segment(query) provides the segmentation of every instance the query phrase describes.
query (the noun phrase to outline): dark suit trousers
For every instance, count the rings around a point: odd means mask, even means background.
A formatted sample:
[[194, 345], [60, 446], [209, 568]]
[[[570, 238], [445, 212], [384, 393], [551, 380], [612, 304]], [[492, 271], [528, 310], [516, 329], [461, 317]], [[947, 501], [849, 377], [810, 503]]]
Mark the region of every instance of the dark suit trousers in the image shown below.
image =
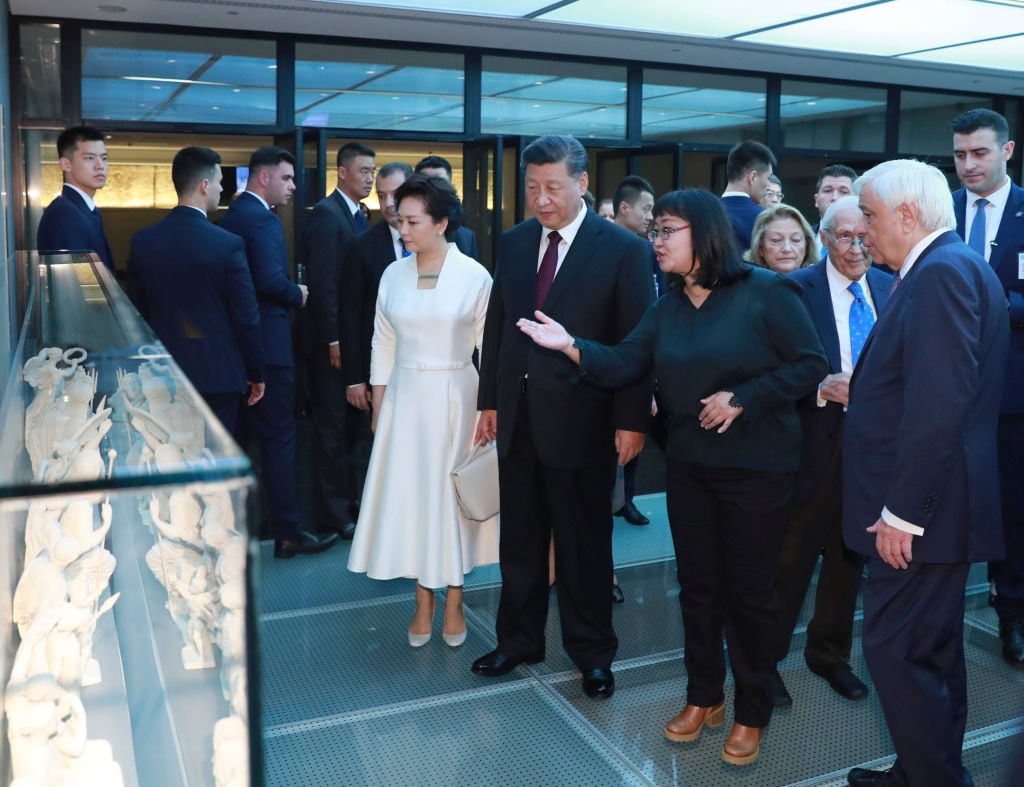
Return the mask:
[[1024, 620], [1024, 414], [1002, 414], [999, 420], [998, 445], [998, 458], [1003, 526], [1006, 548], [1005, 559], [990, 563], [991, 575], [996, 587], [996, 599], [995, 606], [1002, 621]]
[[723, 629], [735, 682], [735, 721], [746, 726], [763, 727], [768, 724], [772, 710], [769, 678], [774, 665], [774, 645], [778, 611], [775, 590], [779, 550], [790, 511], [795, 475], [728, 468], [710, 468], [690, 463], [668, 462], [666, 502], [675, 551], [685, 638], [685, 659], [688, 675], [687, 703], [703, 707], [713, 706], [724, 700], [725, 665]]
[[613, 571], [611, 542], [612, 520], [609, 503], [614, 482], [614, 462], [611, 454], [601, 463], [583, 468], [563, 469], [547, 467], [539, 460], [531, 437], [526, 396], [521, 397], [508, 456], [499, 460], [502, 525], [499, 552], [502, 581], [496, 628], [499, 650], [516, 657], [543, 657], [549, 596], [548, 573], [549, 541], [554, 539], [555, 567], [563, 646], [579, 669], [610, 668], [618, 643], [612, 624], [612, 602], [610, 593]]
[[365, 463], [361, 474], [357, 472], [360, 466], [352, 451], [353, 423], [356, 417], [350, 411], [366, 416], [347, 404], [345, 382], [341, 372], [330, 365], [326, 347], [318, 347], [309, 360], [310, 407], [314, 433], [314, 459], [317, 518], [320, 530], [336, 530], [353, 519], [352, 505], [359, 499], [365, 477]]
[[200, 392], [207, 405], [229, 433], [238, 440], [237, 427], [240, 408], [245, 406], [246, 397], [239, 393], [212, 393]]
[[780, 661], [788, 654], [792, 637], [819, 555], [823, 553], [815, 595], [814, 612], [808, 627], [804, 655], [808, 666], [826, 669], [849, 662], [856, 602], [864, 558], [845, 547], [842, 534], [842, 483], [841, 440], [837, 440], [836, 449], [821, 485], [812, 499], [796, 507], [788, 524], [780, 553], [778, 581], [779, 615], [776, 661]]
[[863, 586], [864, 616], [862, 643], [868, 666], [880, 699], [898, 759], [897, 764], [911, 786], [956, 787], [973, 784], [962, 765], [961, 753], [967, 714], [967, 692], [963, 634], [966, 580], [970, 564], [931, 564], [912, 561], [907, 569], [892, 569], [877, 557], [867, 559], [868, 574]]
[[623, 466], [624, 490], [625, 502], [632, 502], [635, 492], [636, 478], [639, 459], [639, 455]]
[[260, 440], [261, 482], [274, 524], [275, 538], [293, 538], [302, 530], [296, 490], [296, 432], [294, 368], [290, 366], [267, 365], [265, 376], [266, 388], [264, 397], [253, 407], [246, 407], [249, 429]]

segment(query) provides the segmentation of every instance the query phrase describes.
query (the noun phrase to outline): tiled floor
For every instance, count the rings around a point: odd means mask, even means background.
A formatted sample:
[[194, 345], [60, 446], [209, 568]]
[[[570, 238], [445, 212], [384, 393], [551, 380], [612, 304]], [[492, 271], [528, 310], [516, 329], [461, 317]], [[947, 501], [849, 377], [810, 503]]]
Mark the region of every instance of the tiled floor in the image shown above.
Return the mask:
[[[892, 749], [876, 695], [859, 704], [841, 699], [802, 665], [802, 626], [781, 669], [796, 704], [774, 715], [758, 762], [743, 769], [724, 764], [719, 755], [726, 731], [710, 730], [695, 744], [674, 744], [662, 738], [662, 725], [682, 707], [685, 679], [682, 657], [683, 637], [663, 494], [636, 498], [653, 521], [649, 527], [632, 527], [617, 519], [614, 532], [617, 573], [628, 600], [614, 611], [620, 647], [615, 667], [617, 690], [612, 700], [597, 703], [582, 696], [578, 676], [559, 644], [556, 590], [552, 595], [546, 661], [499, 679], [481, 679], [470, 672], [471, 661], [494, 646], [494, 620], [499, 592], [497, 567], [474, 570], [464, 592], [470, 636], [460, 649], [448, 649], [438, 636], [419, 651], [408, 647], [405, 631], [413, 610], [412, 581], [377, 582], [346, 571], [347, 542], [321, 556], [276, 562], [264, 544], [260, 589], [265, 772], [267, 785], [618, 785], [843, 785], [848, 768], [859, 765], [884, 767], [892, 761]], [[971, 574], [968, 603], [967, 652], [971, 699], [965, 759], [978, 787], [1024, 785], [1024, 776], [1011, 774], [1010, 761], [1024, 739], [1024, 674], [1012, 671], [1000, 660], [994, 615], [985, 603], [984, 567]], [[866, 680], [868, 673], [857, 645], [852, 668]]]

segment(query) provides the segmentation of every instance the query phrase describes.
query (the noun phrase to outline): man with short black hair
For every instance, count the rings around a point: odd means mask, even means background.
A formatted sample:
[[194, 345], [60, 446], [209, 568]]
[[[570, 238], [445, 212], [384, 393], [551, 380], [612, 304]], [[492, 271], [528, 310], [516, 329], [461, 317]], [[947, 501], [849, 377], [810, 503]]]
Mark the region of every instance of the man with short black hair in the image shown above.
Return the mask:
[[90, 126], [75, 126], [64, 130], [59, 136], [56, 144], [64, 182], [61, 194], [52, 201], [43, 212], [37, 231], [37, 248], [42, 253], [66, 250], [95, 252], [110, 270], [114, 270], [113, 255], [104, 233], [99, 211], [94, 202], [95, 193], [106, 185], [108, 170], [108, 158], [103, 133]]
[[957, 233], [984, 257], [999, 278], [1007, 295], [1010, 327], [1010, 349], [999, 419], [999, 470], [1001, 503], [1006, 549], [1005, 559], [989, 563], [995, 592], [994, 605], [998, 615], [1003, 658], [1013, 667], [1024, 670], [1024, 472], [1024, 290], [1024, 190], [1012, 182], [1007, 174], [1007, 163], [1015, 149], [1005, 117], [986, 109], [974, 109], [953, 120], [955, 167], [963, 187], [953, 193]]
[[[417, 162], [414, 173], [440, 177], [452, 184], [452, 168], [447, 159], [437, 155], [430, 155]], [[459, 250], [464, 254], [479, 261], [480, 256], [475, 233], [463, 224], [457, 229], [452, 238]]]
[[839, 164], [833, 164], [823, 168], [819, 173], [813, 198], [814, 203], [819, 212], [819, 223], [814, 226], [814, 239], [819, 259], [823, 257], [826, 251], [822, 243], [820, 228], [820, 221], [831, 204], [839, 199], [853, 194], [853, 184], [857, 177], [856, 172], [847, 165]]
[[369, 228], [359, 203], [372, 191], [376, 167], [374, 150], [362, 143], [348, 142], [337, 153], [337, 188], [318, 203], [306, 219], [302, 235], [303, 258], [311, 291], [310, 312], [306, 320], [306, 343], [309, 356], [309, 396], [314, 444], [314, 480], [318, 521], [323, 527], [335, 530], [345, 539], [353, 538], [367, 463], [358, 458], [368, 452], [351, 445], [366, 419], [366, 412], [352, 407], [347, 402], [340, 342], [342, 333], [341, 294], [347, 272], [346, 259], [349, 246], [355, 236]]
[[771, 150], [761, 142], [745, 141], [736, 145], [729, 151], [726, 168], [727, 186], [720, 198], [735, 232], [739, 252], [745, 251], [750, 248], [752, 229], [757, 217], [764, 209], [760, 203], [777, 162]]

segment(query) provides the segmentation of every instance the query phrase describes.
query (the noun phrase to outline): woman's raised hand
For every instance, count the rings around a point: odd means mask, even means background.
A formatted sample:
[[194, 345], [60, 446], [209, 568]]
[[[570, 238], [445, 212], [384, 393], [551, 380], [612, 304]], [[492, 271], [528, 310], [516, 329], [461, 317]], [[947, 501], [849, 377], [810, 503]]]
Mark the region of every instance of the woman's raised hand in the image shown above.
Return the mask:
[[561, 324], [548, 317], [542, 312], [538, 310], [535, 314], [537, 322], [522, 318], [517, 321], [517, 326], [537, 344], [545, 348], [563, 351], [572, 346], [573, 339]]

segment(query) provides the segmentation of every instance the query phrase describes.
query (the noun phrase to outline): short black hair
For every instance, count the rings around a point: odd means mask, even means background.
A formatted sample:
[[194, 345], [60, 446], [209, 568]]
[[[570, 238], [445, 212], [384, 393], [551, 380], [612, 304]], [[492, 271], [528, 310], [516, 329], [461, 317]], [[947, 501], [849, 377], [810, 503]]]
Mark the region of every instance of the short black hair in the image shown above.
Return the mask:
[[833, 164], [825, 167], [820, 171], [816, 182], [815, 193], [821, 188], [824, 178], [829, 177], [845, 177], [850, 179], [851, 184], [857, 179], [858, 175], [854, 169], [844, 164]]
[[338, 151], [336, 167], [339, 168], [349, 165], [354, 158], [361, 156], [376, 157], [375, 150], [364, 144], [356, 142], [350, 142], [343, 145]]
[[649, 193], [652, 197], [656, 196], [653, 187], [646, 179], [635, 175], [630, 175], [623, 179], [617, 187], [612, 198], [614, 215], [618, 216], [620, 203], [624, 202], [632, 206], [640, 197], [644, 193]]
[[402, 200], [411, 197], [418, 198], [423, 201], [426, 211], [436, 223], [447, 218], [448, 224], [444, 234], [449, 239], [463, 223], [463, 209], [454, 187], [449, 181], [438, 176], [429, 176], [421, 174], [414, 174], [403, 183], [395, 192], [395, 204], [400, 207]]
[[524, 170], [529, 165], [540, 165], [565, 162], [570, 177], [579, 178], [587, 171], [588, 163], [586, 151], [582, 144], [574, 137], [559, 135], [545, 135], [536, 139], [524, 148], [521, 155], [521, 166]]
[[69, 158], [76, 148], [78, 143], [82, 141], [104, 141], [105, 137], [103, 133], [94, 127], [81, 125], [67, 128], [58, 136], [56, 144], [59, 158]]
[[400, 172], [404, 174], [407, 179], [414, 174], [413, 167], [405, 162], [389, 162], [377, 170], [377, 179], [386, 178], [396, 173]]
[[415, 166], [415, 172], [419, 173], [426, 169], [444, 169], [447, 173], [449, 179], [452, 178], [453, 171], [450, 162], [446, 159], [440, 156], [431, 154], [425, 157], [418, 162]]
[[174, 157], [172, 165], [172, 180], [175, 190], [179, 197], [192, 192], [203, 179], [212, 178], [215, 167], [221, 163], [221, 156], [211, 148], [192, 146], [179, 150]]
[[291, 164], [294, 168], [295, 162], [295, 157], [291, 152], [284, 148], [277, 146], [265, 146], [258, 149], [251, 154], [249, 162], [250, 177], [260, 170], [275, 167], [284, 162]]
[[749, 140], [737, 144], [729, 151], [727, 160], [726, 177], [729, 182], [743, 179], [747, 172], [753, 170], [760, 172], [777, 166], [776, 158], [770, 149], [765, 145], [757, 141]]
[[696, 188], [670, 191], [659, 199], [652, 210], [655, 219], [665, 215], [675, 216], [689, 223], [693, 256], [701, 264], [696, 279], [696, 285], [708, 288], [730, 285], [749, 275], [751, 268], [742, 261], [735, 244], [735, 235], [720, 199], [709, 191]]
[[1009, 126], [1004, 116], [989, 109], [977, 108], [963, 113], [952, 121], [952, 129], [954, 134], [970, 134], [982, 128], [989, 128], [993, 130], [1000, 145], [1004, 145], [1009, 140]]

